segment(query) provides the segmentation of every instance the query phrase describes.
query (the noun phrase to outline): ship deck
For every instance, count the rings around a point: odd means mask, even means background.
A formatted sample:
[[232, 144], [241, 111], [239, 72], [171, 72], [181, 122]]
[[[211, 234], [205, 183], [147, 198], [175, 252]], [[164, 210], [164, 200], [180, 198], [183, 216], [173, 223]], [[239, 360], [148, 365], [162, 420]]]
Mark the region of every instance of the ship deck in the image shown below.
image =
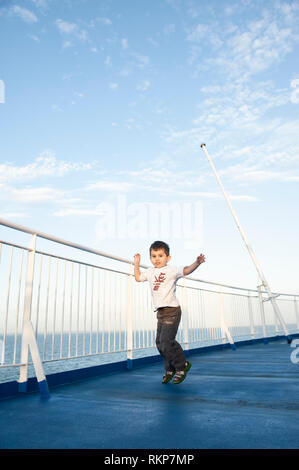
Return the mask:
[[0, 405], [0, 449], [299, 449], [299, 364], [291, 362], [290, 355], [293, 350], [284, 338], [267, 343], [259, 342], [237, 346], [236, 351], [228, 348], [206, 350], [189, 355], [192, 367], [185, 381], [178, 385], [161, 383], [162, 373], [162, 362], [140, 365], [128, 370], [118, 370], [79, 381], [50, 388], [50, 399], [41, 399], [39, 392], [22, 394], [1, 400]]

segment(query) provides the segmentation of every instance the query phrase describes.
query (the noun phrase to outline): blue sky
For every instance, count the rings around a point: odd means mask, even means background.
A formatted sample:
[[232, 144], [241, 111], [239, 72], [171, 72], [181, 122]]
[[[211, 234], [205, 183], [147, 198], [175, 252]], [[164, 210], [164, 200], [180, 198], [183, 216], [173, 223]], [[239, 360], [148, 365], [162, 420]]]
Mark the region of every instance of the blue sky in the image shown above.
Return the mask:
[[[26, 226], [126, 258], [140, 251], [143, 264], [149, 264], [148, 247], [151, 241], [162, 238], [171, 244], [172, 264], [190, 264], [200, 252], [206, 253], [207, 261], [195, 274], [198, 278], [255, 288], [258, 276], [199, 144], [205, 143], [269, 283], [273, 290], [298, 293], [298, 219], [299, 148], [298, 137], [299, 70], [298, 65], [298, 26], [299, 2], [290, 0], [269, 1], [255, 0], [222, 1], [186, 0], [104, 0], [1, 0], [0, 5], [0, 115], [1, 129], [0, 152], [1, 217]], [[170, 230], [163, 228], [163, 216], [157, 220], [154, 215], [162, 209], [170, 212]]]

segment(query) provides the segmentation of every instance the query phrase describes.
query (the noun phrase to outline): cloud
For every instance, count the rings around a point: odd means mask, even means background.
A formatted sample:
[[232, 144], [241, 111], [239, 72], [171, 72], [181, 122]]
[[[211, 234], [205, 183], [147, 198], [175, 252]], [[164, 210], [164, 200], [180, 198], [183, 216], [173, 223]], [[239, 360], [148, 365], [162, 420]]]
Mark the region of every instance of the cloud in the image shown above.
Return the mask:
[[[283, 9], [281, 2], [276, 2], [271, 10], [263, 9], [258, 19], [246, 21], [245, 10], [243, 10], [245, 20], [243, 24], [236, 16], [234, 24], [230, 18], [224, 18], [221, 22], [214, 20], [208, 23], [199, 23], [186, 28], [186, 40], [190, 43], [189, 64], [194, 67], [194, 77], [198, 76], [200, 72], [213, 69], [217, 71], [221, 70], [221, 74], [231, 78], [240, 77], [244, 78], [257, 74], [282, 61], [287, 54], [291, 52], [298, 39], [296, 27], [295, 9]], [[207, 52], [212, 46], [213, 52], [212, 56]]]
[[299, 170], [297, 176], [291, 171], [276, 171], [264, 169], [258, 169], [254, 167], [249, 167], [241, 166], [241, 168], [237, 165], [232, 167], [220, 173], [224, 174], [237, 181], [245, 181], [248, 183], [260, 183], [268, 181], [291, 182], [299, 181]]
[[[174, 188], [163, 188], [159, 190], [159, 192], [168, 194], [172, 194], [175, 196], [190, 197], [194, 198], [209, 199], [223, 199], [223, 196], [221, 192], [216, 192], [194, 191], [181, 191]], [[257, 202], [260, 200], [254, 196], [246, 195], [228, 194], [230, 199], [237, 201], [253, 202]]]
[[28, 213], [24, 212], [19, 212], [5, 211], [0, 213], [0, 217], [4, 219], [10, 219], [29, 218], [30, 216]]
[[67, 209], [63, 209], [56, 211], [53, 212], [53, 215], [57, 217], [77, 216], [96, 216], [101, 215], [102, 211], [97, 209], [87, 209], [69, 208], [65, 208]]
[[276, 6], [277, 10], [281, 12], [281, 13], [289, 23], [295, 20], [296, 20], [295, 16], [295, 12], [299, 10], [299, 6], [297, 1], [296, 0], [290, 3], [284, 2], [282, 2], [279, 0], [276, 2]]
[[30, 35], [27, 36], [29, 37], [36, 42], [40, 42], [40, 39], [35, 35], [30, 34]]
[[102, 191], [125, 192], [132, 190], [135, 186], [133, 184], [129, 182], [117, 181], [98, 181], [98, 182], [88, 185], [86, 188], [87, 191], [100, 190]]
[[293, 38], [293, 34], [291, 28], [285, 28], [279, 25], [274, 21], [270, 21], [266, 18], [262, 20], [250, 23], [247, 31], [239, 31], [235, 34], [227, 42], [229, 52], [224, 59], [224, 63], [230, 59], [234, 62], [230, 64], [235, 75], [239, 73], [238, 68], [250, 74], [262, 71], [270, 67], [273, 63], [281, 61], [286, 54], [291, 51], [291, 45]]
[[[78, 25], [76, 23], [72, 23], [65, 21], [61, 19], [56, 19], [55, 24], [57, 28], [61, 35], [65, 36], [74, 37], [78, 39], [82, 42], [84, 42], [88, 41], [88, 37], [87, 33], [84, 29], [80, 29]], [[72, 42], [69, 41], [65, 42], [63, 47], [65, 48], [70, 46]]]
[[[116, 181], [101, 181], [91, 184], [86, 187], [86, 191], [93, 191], [97, 190], [106, 192], [125, 193], [132, 191], [141, 191], [145, 194], [149, 192], [172, 195], [176, 197], [197, 197], [207, 199], [218, 199], [222, 197], [221, 192], [210, 192], [198, 190], [199, 187], [203, 187], [205, 178], [202, 175], [198, 177], [193, 171], [184, 170], [179, 173], [170, 170], [164, 167], [162, 170], [149, 167], [138, 170], [128, 171], [118, 171], [114, 176], [120, 175], [122, 180]], [[258, 199], [254, 196], [243, 194], [231, 194], [231, 199], [239, 201], [256, 202]]]
[[59, 105], [55, 104], [52, 104], [51, 107], [52, 110], [55, 111], [62, 111], [62, 109]]
[[124, 50], [128, 49], [128, 40], [127, 38], [123, 38], [122, 40], [121, 38], [121, 43], [122, 47]]
[[48, 6], [48, 1], [46, 0], [31, 0], [37, 8], [46, 9]]
[[99, 17], [101, 18], [97, 18], [97, 22], [98, 21], [106, 25], [111, 25], [112, 23], [112, 22], [109, 18], [105, 17]]
[[11, 189], [10, 194], [10, 198], [12, 201], [16, 201], [20, 203], [38, 203], [47, 201], [56, 200], [60, 195], [61, 197], [62, 192], [56, 189], [48, 187], [37, 187], [33, 188], [29, 187], [30, 188], [14, 189], [16, 188]]
[[138, 68], [142, 69], [148, 66], [150, 62], [149, 57], [135, 52], [131, 52], [131, 56], [134, 60], [135, 64]]
[[[203, 181], [202, 177], [194, 176], [194, 171], [184, 171], [179, 174], [164, 167], [162, 171], [149, 167], [131, 171], [125, 170], [109, 172], [111, 180], [101, 180], [90, 184], [84, 188], [86, 194], [100, 191], [112, 196], [131, 192], [134, 196], [136, 190], [144, 194], [151, 193], [182, 199], [182, 198], [219, 199], [223, 197], [220, 191], [215, 192], [201, 191], [197, 189]], [[78, 216], [87, 217], [97, 216], [102, 214], [102, 208], [97, 206], [95, 200], [86, 199], [82, 200], [62, 199], [55, 201], [65, 206], [55, 211], [53, 215], [57, 217]], [[259, 201], [257, 197], [246, 194], [230, 194], [231, 199], [242, 202], [254, 202]], [[121, 179], [116, 180], [117, 176]]]
[[114, 90], [118, 89], [119, 86], [118, 83], [114, 83], [113, 82], [109, 83], [109, 85], [110, 89]]
[[188, 191], [196, 190], [204, 184], [204, 175], [197, 176], [192, 170], [185, 170], [177, 171], [177, 168], [171, 169], [167, 167], [167, 157], [163, 162], [163, 157], [159, 157], [158, 159], [151, 162], [151, 166], [147, 166], [141, 169], [128, 171], [125, 170], [117, 172], [117, 175], [121, 177], [122, 181], [125, 180], [130, 184], [134, 184], [135, 189], [140, 190], [150, 190], [161, 191], [163, 187], [174, 188], [174, 191], [188, 189]]
[[208, 25], [206, 24], [198, 24], [190, 30], [189, 31], [187, 34], [187, 41], [194, 42], [199, 42], [203, 39], [210, 29]]
[[149, 37], [147, 40], [150, 44], [157, 48], [158, 46], [159, 48], [159, 44], [158, 41], [154, 40], [153, 38]]
[[145, 91], [149, 89], [151, 85], [150, 81], [148, 80], [144, 80], [143, 82], [138, 85], [137, 85], [136, 89], [140, 91]]
[[50, 201], [56, 201], [58, 198], [63, 196], [63, 191], [47, 186], [34, 187], [30, 186], [22, 188], [17, 188], [7, 185], [2, 185], [2, 190], [0, 195], [0, 199], [6, 201], [6, 205], [12, 203], [17, 202], [19, 208], [19, 204], [23, 204], [32, 203], [36, 204], [45, 202]]
[[28, 23], [34, 23], [38, 21], [38, 19], [36, 15], [34, 13], [27, 9], [21, 7], [17, 5], [14, 5], [11, 9], [10, 11], [14, 14], [21, 18], [24, 21]]
[[165, 35], [167, 36], [173, 33], [175, 33], [175, 24], [169, 24], [165, 26], [163, 30], [164, 34]]
[[75, 32], [78, 28], [77, 24], [64, 21], [60, 19], [57, 19], [55, 22], [56, 25], [61, 34], [71, 34]]
[[46, 176], [55, 176], [61, 177], [71, 172], [76, 172], [88, 170], [92, 168], [92, 163], [71, 162], [61, 161], [57, 160], [54, 153], [49, 150], [45, 150], [33, 162], [23, 166], [17, 166], [11, 163], [0, 164], [0, 181], [6, 183], [14, 181], [21, 181], [35, 179]]
[[[256, 186], [261, 183], [266, 182], [278, 182], [285, 183], [294, 182], [299, 180], [299, 147], [296, 137], [296, 129], [298, 129], [298, 121], [286, 124], [277, 125], [270, 138], [265, 139], [264, 143], [257, 145], [252, 144], [242, 148], [242, 147], [233, 146], [223, 149], [222, 156], [228, 154], [229, 160], [233, 160], [235, 163], [219, 170], [220, 176], [242, 185], [247, 185]], [[221, 158], [221, 152], [218, 151], [214, 156], [216, 161]]]
[[294, 89], [291, 94], [290, 101], [295, 104], [298, 103], [299, 103], [299, 79], [295, 79], [291, 81], [290, 86]]
[[174, 143], [183, 142], [186, 144], [187, 140], [189, 143], [191, 142], [197, 146], [201, 144], [202, 142], [203, 136], [202, 129], [199, 127], [191, 127], [190, 129], [182, 130], [176, 130], [172, 128], [165, 129], [162, 133], [162, 136], [167, 143]]
[[105, 66], [108, 67], [112, 67], [112, 61], [110, 56], [107, 56], [104, 62]]
[[[214, 84], [201, 87], [201, 97], [194, 115], [191, 125], [183, 129], [172, 126], [164, 127], [161, 133], [164, 142], [173, 147], [176, 154], [182, 153], [197, 154], [201, 143], [206, 141], [207, 144], [220, 146], [219, 158], [238, 158], [233, 156], [235, 151], [248, 147], [251, 139], [260, 139], [267, 143], [273, 142], [272, 151], [283, 144], [287, 148], [297, 142], [296, 122], [289, 121], [284, 115], [284, 108], [290, 101], [290, 88], [276, 88], [272, 81], [244, 81], [240, 79], [224, 81], [220, 80], [214, 81]], [[252, 156], [256, 153], [253, 149]], [[277, 138], [279, 134], [280, 144]], [[267, 147], [265, 155], [269, 151]]]

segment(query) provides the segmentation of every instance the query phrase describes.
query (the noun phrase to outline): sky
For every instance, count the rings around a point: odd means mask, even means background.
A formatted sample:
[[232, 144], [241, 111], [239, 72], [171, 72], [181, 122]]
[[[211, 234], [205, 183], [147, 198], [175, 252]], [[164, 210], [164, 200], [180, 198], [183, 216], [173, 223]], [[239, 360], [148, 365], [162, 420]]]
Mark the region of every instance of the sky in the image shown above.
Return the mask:
[[[142, 264], [150, 266], [148, 247], [155, 240], [163, 240], [170, 244], [173, 265], [189, 265], [203, 252], [207, 262], [192, 274], [200, 279], [255, 289], [260, 282], [256, 271], [201, 146], [205, 144], [272, 291], [299, 294], [298, 276], [299, 254], [298, 240], [299, 126], [298, 109], [299, 99], [298, 34], [299, 2], [295, 0], [154, 0], [0, 0], [0, 218], [127, 259], [140, 252]], [[1, 239], [12, 239], [14, 235], [2, 230]]]

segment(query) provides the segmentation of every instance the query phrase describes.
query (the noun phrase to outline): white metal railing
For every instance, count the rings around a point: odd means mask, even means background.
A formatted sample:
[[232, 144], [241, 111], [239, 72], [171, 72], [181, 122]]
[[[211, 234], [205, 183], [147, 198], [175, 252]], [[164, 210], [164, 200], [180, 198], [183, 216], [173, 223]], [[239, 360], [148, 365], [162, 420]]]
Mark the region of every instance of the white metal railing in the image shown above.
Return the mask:
[[[20, 370], [19, 383], [26, 383], [28, 375], [28, 366], [34, 366], [38, 381], [44, 382], [43, 366], [52, 364], [67, 363], [77, 360], [75, 367], [83, 366], [79, 360], [97, 358], [113, 361], [120, 357], [127, 358], [128, 363], [137, 356], [156, 354], [155, 345], [156, 318], [153, 312], [148, 284], [134, 282], [132, 261], [121, 258], [50, 236], [0, 219], [0, 227], [5, 227], [7, 241], [3, 239], [0, 244], [0, 381], [7, 381], [7, 370]], [[283, 329], [273, 311], [266, 292], [260, 289], [247, 289], [186, 277], [177, 282], [177, 294], [181, 304], [183, 315], [177, 337], [186, 350], [213, 344], [232, 343], [243, 340], [262, 338], [284, 334]], [[299, 295], [274, 294], [290, 334], [299, 332]], [[46, 240], [46, 248], [37, 245]], [[16, 233], [20, 234], [19, 239], [12, 241]], [[24, 243], [24, 235], [31, 237]], [[33, 360], [28, 360], [29, 349]]]

